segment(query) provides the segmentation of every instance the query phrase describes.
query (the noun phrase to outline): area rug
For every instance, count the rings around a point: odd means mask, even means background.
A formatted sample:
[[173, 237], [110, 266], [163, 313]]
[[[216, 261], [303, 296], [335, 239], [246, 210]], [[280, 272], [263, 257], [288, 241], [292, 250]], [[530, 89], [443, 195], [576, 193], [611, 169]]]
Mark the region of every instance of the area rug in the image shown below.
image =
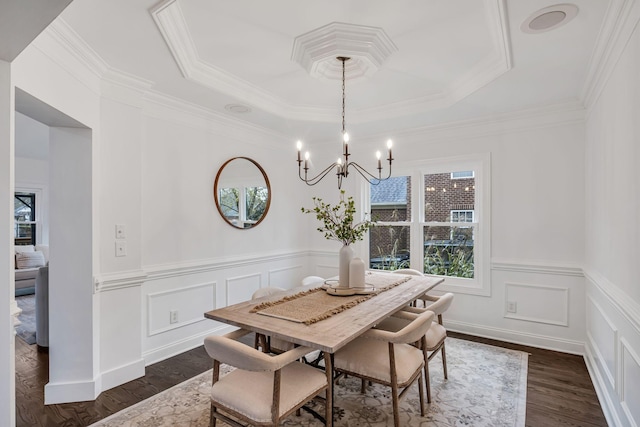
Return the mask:
[[[426, 417], [420, 417], [417, 382], [400, 403], [400, 426], [443, 427], [463, 426], [492, 427], [520, 427], [525, 425], [525, 418], [528, 353], [521, 352], [458, 339], [447, 338], [447, 362], [449, 379], [444, 381], [440, 356], [435, 357], [429, 364], [431, 374], [432, 404], [428, 405]], [[176, 426], [203, 427], [209, 426], [209, 392], [211, 384], [211, 370], [202, 374], [98, 422], [90, 427]], [[362, 426], [381, 427], [394, 425], [389, 388], [375, 384], [367, 387], [366, 394], [360, 394], [360, 380], [355, 378], [342, 379], [334, 389], [334, 426]], [[291, 415], [281, 424], [287, 426], [315, 427], [324, 425], [303, 410], [301, 416]], [[323, 404], [319, 402], [310, 404], [318, 413], [323, 413]], [[228, 426], [219, 421], [217, 426]]]
[[36, 342], [36, 330], [35, 307], [35, 294], [17, 297], [16, 298], [16, 302], [18, 306], [22, 311], [17, 317], [21, 324], [16, 327], [17, 336], [30, 345], [35, 344]]

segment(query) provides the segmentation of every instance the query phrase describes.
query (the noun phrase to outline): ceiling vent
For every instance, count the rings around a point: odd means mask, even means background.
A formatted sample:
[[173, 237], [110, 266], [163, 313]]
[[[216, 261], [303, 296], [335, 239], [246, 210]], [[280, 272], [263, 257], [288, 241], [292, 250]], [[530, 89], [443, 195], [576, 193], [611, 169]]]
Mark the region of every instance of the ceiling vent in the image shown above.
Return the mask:
[[559, 4], [541, 9], [534, 13], [522, 23], [521, 30], [526, 33], [534, 34], [552, 30], [564, 25], [573, 19], [578, 14], [578, 7], [572, 4]]

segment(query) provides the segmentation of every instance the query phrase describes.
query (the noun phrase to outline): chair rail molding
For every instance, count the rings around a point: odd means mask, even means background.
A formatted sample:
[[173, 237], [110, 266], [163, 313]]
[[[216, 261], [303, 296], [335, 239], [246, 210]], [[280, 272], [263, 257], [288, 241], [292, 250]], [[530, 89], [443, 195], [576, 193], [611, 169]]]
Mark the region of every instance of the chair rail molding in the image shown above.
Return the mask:
[[130, 271], [108, 273], [94, 276], [94, 293], [96, 293], [132, 287], [140, 286], [147, 280], [148, 276], [146, 272], [142, 270], [136, 270]]
[[566, 264], [543, 262], [545, 261], [537, 261], [498, 259], [493, 259], [491, 263], [491, 269], [497, 271], [508, 271], [513, 272], [547, 274], [568, 276], [579, 277], [584, 277], [583, 269], [581, 266]]
[[248, 256], [241, 256], [190, 261], [178, 263], [156, 265], [152, 265], [143, 267], [147, 275], [147, 280], [156, 280], [200, 273], [212, 271], [224, 270], [239, 267], [243, 267], [284, 260], [291, 260], [297, 258], [309, 256], [309, 251], [293, 251], [291, 252], [278, 252], [274, 253]]

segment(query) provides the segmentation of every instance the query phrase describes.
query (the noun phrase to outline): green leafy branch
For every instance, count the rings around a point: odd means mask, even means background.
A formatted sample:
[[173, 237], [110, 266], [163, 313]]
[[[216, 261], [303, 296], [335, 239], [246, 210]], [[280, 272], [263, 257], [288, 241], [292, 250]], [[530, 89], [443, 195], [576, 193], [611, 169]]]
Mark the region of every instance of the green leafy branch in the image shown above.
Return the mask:
[[368, 219], [354, 224], [354, 217], [356, 212], [355, 203], [350, 195], [345, 202], [344, 196], [346, 191], [341, 190], [340, 201], [334, 206], [324, 202], [321, 198], [313, 197], [314, 207], [310, 209], [302, 207], [302, 213], [314, 213], [317, 219], [322, 222], [322, 226], [316, 228], [319, 232], [323, 233], [325, 238], [329, 240], [335, 240], [347, 245], [363, 239], [366, 232], [376, 224]]

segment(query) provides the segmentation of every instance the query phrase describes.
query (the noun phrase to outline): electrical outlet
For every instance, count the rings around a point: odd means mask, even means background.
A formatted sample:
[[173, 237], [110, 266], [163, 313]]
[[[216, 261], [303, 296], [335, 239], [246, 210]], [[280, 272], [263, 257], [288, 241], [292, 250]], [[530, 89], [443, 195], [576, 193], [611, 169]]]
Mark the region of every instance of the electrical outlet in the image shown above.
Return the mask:
[[517, 311], [517, 303], [514, 301], [508, 301], [507, 304], [507, 312], [510, 313], [516, 313]]
[[122, 240], [120, 240], [115, 242], [115, 256], [118, 257], [123, 257], [127, 255], [126, 241]]
[[176, 310], [171, 310], [170, 313], [170, 323], [173, 324], [178, 322], [178, 311]]

